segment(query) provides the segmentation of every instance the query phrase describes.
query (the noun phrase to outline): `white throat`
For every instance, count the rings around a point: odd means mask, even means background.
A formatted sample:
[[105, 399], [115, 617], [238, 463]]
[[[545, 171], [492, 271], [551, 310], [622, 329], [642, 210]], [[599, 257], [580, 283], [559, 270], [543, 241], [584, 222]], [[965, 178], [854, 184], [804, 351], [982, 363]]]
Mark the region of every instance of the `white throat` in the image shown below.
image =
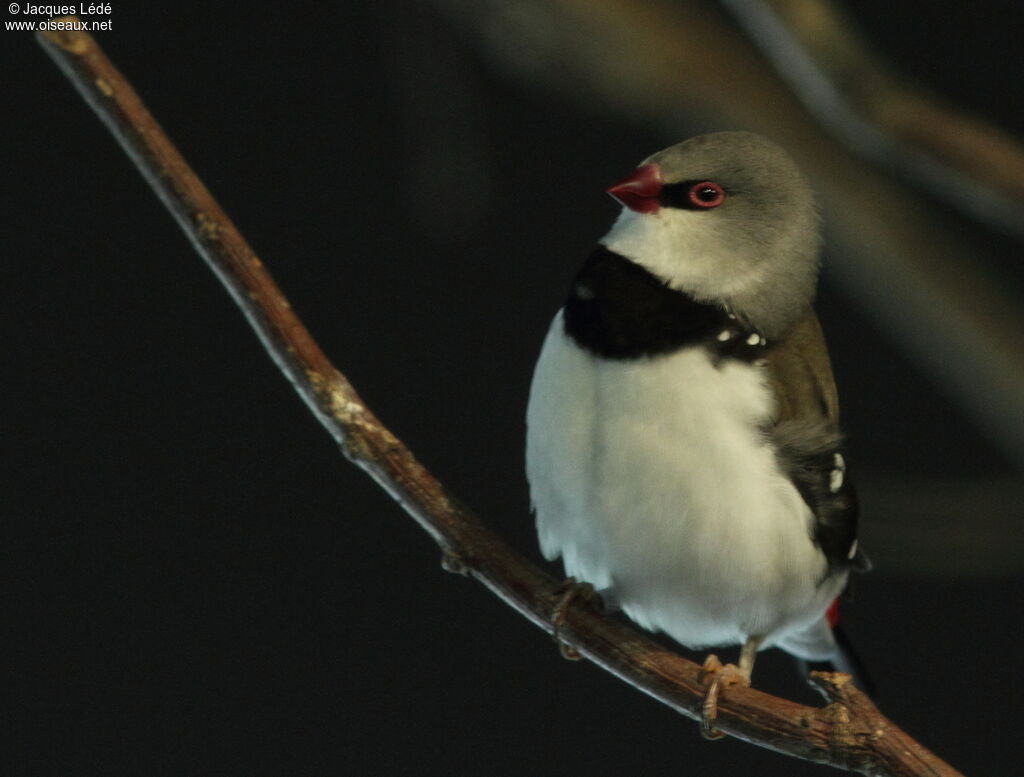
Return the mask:
[[718, 238], [715, 227], [709, 225], [706, 213], [664, 208], [653, 214], [638, 214], [624, 207], [609, 232], [600, 242], [610, 250], [641, 265], [673, 288], [686, 292], [703, 301], [722, 300], [740, 295], [753, 288], [762, 280], [763, 270], [752, 270], [742, 273], [727, 271], [736, 265], [735, 257], [730, 256], [724, 241]]

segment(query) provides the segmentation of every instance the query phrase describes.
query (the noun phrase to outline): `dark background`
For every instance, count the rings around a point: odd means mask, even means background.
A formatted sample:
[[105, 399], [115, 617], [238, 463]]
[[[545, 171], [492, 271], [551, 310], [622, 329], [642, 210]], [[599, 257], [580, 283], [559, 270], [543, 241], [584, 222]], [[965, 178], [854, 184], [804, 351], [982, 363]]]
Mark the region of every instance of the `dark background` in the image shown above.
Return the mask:
[[[119, 149], [28, 33], [3, 31], [3, 192], [4, 470], [2, 486], [3, 772], [10, 775], [119, 774], [826, 774], [827, 770], [733, 741], [703, 742], [696, 726], [586, 663], [565, 663], [550, 640], [469, 580], [442, 573], [433, 543], [361, 473], [346, 463], [268, 359], [238, 312]], [[574, 269], [616, 214], [603, 189], [664, 142], [654, 131], [560, 101], [497, 73], [469, 39], [427, 8], [403, 3], [344, 2], [311, 13], [287, 4], [113, 6], [114, 30], [97, 37], [270, 268], [320, 343], [379, 415], [448, 486], [518, 548], [537, 558], [522, 472], [522, 420], [533, 359]], [[845, 619], [880, 687], [884, 712], [967, 774], [1019, 774], [1021, 577], [921, 578], [890, 566], [860, 579]], [[1010, 465], [936, 385], [917, 372], [829, 281], [827, 272], [818, 307], [831, 342], [854, 460], [902, 476], [1010, 473]], [[1019, 96], [1022, 5], [1008, 1], [935, 7], [860, 0], [849, 7], [880, 51], [945, 97], [1018, 134], [1024, 122]], [[759, 687], [814, 703], [784, 655], [764, 654], [754, 681]], [[422, 73], [395, 53], [427, 29]], [[430, 83], [431, 56], [458, 78]], [[432, 112], [409, 108], [433, 88]]]

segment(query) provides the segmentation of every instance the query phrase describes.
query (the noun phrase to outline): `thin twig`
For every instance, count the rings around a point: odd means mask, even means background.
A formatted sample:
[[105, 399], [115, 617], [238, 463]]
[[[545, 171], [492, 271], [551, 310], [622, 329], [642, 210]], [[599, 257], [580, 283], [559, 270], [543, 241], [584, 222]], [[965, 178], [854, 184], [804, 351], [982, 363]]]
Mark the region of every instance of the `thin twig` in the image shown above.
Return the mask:
[[[88, 34], [77, 32], [50, 32], [39, 35], [43, 46], [115, 136], [240, 307], [277, 364], [350, 459], [364, 469], [432, 535], [442, 548], [446, 568], [474, 577], [549, 634], [553, 610], [559, 600], [560, 581], [546, 574], [498, 539], [452, 497], [365, 405], [346, 378], [334, 368], [304, 327], [255, 254], [154, 120], [132, 89]], [[721, 695], [716, 726], [726, 733], [780, 752], [870, 775], [952, 777], [958, 774], [888, 721], [843, 675], [819, 674], [815, 680], [831, 703], [820, 709], [797, 704], [752, 689], [730, 688]], [[648, 637], [580, 602], [569, 607], [558, 637], [591, 661], [687, 716], [697, 719], [704, 692], [697, 665], [674, 654]]]

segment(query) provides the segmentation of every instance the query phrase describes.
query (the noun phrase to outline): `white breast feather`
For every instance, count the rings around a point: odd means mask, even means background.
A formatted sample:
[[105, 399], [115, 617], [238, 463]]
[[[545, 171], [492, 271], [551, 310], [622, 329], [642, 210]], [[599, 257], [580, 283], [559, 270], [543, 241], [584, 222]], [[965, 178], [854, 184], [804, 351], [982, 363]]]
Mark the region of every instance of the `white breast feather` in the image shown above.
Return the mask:
[[663, 631], [689, 647], [740, 643], [752, 634], [768, 634], [764, 648], [815, 626], [846, 580], [839, 574], [820, 585], [827, 563], [809, 536], [812, 514], [791, 482], [779, 471], [773, 450], [760, 431], [773, 412], [772, 396], [759, 367], [731, 360], [716, 367], [703, 347], [688, 348], [667, 356], [629, 360], [599, 360], [576, 346], [564, 332], [559, 312], [546, 339], [533, 379], [527, 418], [527, 470], [542, 549], [548, 559], [562, 556], [567, 574], [614, 591], [626, 614], [646, 628]]

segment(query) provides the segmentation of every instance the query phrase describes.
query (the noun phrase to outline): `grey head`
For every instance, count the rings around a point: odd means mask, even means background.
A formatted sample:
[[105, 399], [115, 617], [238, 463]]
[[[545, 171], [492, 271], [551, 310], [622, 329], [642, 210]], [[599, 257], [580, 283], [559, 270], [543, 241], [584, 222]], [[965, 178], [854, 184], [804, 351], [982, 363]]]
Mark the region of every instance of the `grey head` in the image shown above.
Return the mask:
[[810, 184], [787, 153], [763, 137], [749, 132], [722, 132], [693, 138], [647, 157], [633, 175], [608, 191], [624, 205], [621, 215], [601, 242], [610, 249], [641, 265], [669, 284], [701, 301], [724, 304], [769, 338], [779, 338], [799, 317], [813, 297], [818, 275], [821, 240], [818, 217]]

